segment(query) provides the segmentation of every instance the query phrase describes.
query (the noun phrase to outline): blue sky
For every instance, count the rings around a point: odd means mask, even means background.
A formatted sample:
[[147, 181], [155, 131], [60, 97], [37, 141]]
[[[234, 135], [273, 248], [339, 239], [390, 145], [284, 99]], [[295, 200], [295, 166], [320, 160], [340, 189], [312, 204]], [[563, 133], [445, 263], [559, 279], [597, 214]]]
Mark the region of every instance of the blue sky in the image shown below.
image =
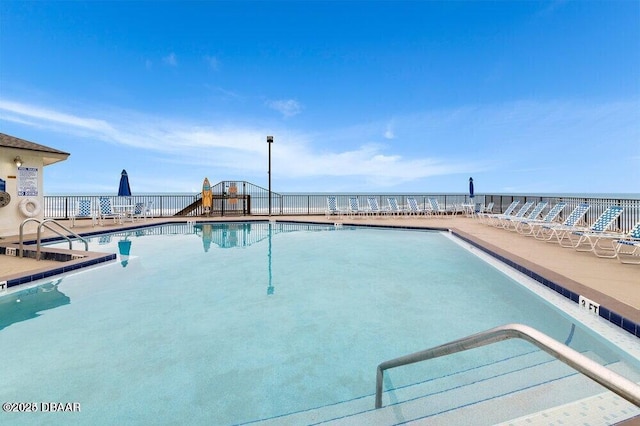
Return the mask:
[[640, 193], [640, 1], [409, 1], [303, 1], [59, 2], [6, 0], [0, 3], [0, 131], [72, 153], [68, 160], [45, 168], [45, 194], [116, 192], [121, 170], [128, 170], [133, 193], [199, 192], [205, 175], [214, 183], [224, 180], [244, 180], [267, 187], [267, 135], [272, 135], [272, 189], [279, 192], [466, 192], [468, 178], [473, 175], [477, 192], [558, 193]]

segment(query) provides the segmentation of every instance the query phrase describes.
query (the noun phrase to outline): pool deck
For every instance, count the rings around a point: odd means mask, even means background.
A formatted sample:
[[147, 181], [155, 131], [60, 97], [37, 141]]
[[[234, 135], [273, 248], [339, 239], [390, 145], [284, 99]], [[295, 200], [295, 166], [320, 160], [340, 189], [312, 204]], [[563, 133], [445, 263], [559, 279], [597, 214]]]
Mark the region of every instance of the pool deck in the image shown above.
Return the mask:
[[[599, 258], [589, 252], [580, 252], [554, 244], [540, 241], [505, 230], [492, 227], [482, 223], [476, 219], [462, 216], [449, 217], [404, 217], [382, 218], [369, 217], [328, 219], [324, 216], [272, 216], [273, 220], [284, 221], [350, 224], [448, 229], [471, 242], [527, 269], [573, 292], [583, 296], [640, 325], [640, 265], [622, 264], [616, 259]], [[35, 275], [40, 272], [59, 268], [61, 262], [50, 260], [38, 260], [2, 255], [0, 259], [0, 282], [22, 277]], [[122, 225], [112, 223], [93, 227], [90, 221], [79, 221], [74, 231], [80, 234], [104, 231], [112, 231], [158, 223], [184, 222], [188, 219], [171, 217], [150, 219]], [[245, 217], [197, 218], [198, 221], [216, 221], [269, 220], [266, 216]], [[17, 243], [18, 236], [0, 238], [0, 247]], [[35, 240], [35, 234], [25, 235], [25, 240]], [[48, 230], [42, 237], [52, 236]], [[59, 221], [70, 228], [68, 221]]]

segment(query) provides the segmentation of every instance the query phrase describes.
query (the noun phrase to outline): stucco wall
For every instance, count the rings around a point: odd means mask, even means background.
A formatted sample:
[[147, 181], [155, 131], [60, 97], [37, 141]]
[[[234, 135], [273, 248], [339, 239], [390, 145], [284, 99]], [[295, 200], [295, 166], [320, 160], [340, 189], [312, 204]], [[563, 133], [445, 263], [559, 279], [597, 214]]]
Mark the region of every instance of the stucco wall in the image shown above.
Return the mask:
[[[43, 157], [37, 152], [3, 147], [0, 150], [0, 178], [6, 182], [6, 187], [5, 191], [10, 195], [11, 201], [7, 206], [0, 208], [0, 236], [18, 235], [20, 225], [27, 217], [21, 211], [19, 206], [21, 201], [27, 198], [35, 199], [42, 207], [44, 198], [43, 189], [43, 178], [44, 170]], [[22, 167], [37, 169], [37, 179], [34, 180], [37, 192], [37, 196], [24, 196], [18, 195], [19, 173], [18, 168], [14, 162], [15, 156], [20, 156], [23, 161]], [[36, 231], [37, 227], [37, 223], [33, 222], [25, 225], [25, 233], [31, 233]], [[35, 218], [42, 220], [44, 218], [42, 211]]]

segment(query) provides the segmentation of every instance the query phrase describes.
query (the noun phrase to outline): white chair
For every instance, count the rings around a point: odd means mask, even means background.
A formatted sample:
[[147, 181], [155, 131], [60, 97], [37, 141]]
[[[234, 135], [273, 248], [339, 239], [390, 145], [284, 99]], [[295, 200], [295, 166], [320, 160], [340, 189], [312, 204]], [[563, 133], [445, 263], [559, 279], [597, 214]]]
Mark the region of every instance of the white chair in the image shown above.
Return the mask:
[[534, 234], [534, 237], [539, 240], [547, 241], [551, 241], [554, 237], [559, 238], [559, 233], [565, 232], [567, 230], [573, 230], [578, 223], [582, 220], [591, 206], [586, 203], [582, 203], [577, 206], [574, 209], [564, 222], [560, 224], [544, 224], [538, 227]]
[[146, 220], [146, 216], [145, 212], [146, 204], [142, 202], [136, 202], [133, 209], [131, 213], [131, 218], [134, 223], [136, 219], [136, 218]]
[[152, 206], [153, 206], [153, 200], [147, 200], [144, 206], [144, 215], [145, 219], [148, 218], [154, 218]]
[[71, 217], [71, 226], [74, 227], [76, 219], [86, 219], [91, 218], [93, 227], [96, 223], [96, 218], [94, 214], [93, 205], [90, 199], [81, 199], [77, 201], [76, 206], [74, 213]]
[[112, 207], [111, 199], [107, 197], [99, 197], [99, 219], [100, 225], [104, 225], [104, 219], [112, 218], [115, 224], [117, 222], [122, 223], [122, 214], [114, 211]]

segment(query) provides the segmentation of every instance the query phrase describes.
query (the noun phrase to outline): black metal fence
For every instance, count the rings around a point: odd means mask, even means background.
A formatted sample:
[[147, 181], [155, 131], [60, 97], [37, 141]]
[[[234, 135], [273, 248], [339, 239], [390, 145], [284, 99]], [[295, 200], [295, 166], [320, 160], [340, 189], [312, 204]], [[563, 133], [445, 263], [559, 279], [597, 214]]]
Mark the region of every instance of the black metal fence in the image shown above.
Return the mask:
[[[494, 202], [493, 212], [501, 213], [512, 201], [517, 200], [523, 203], [529, 201], [537, 202], [547, 201], [548, 205], [543, 214], [557, 202], [563, 201], [569, 203], [563, 212], [567, 216], [579, 203], [589, 203], [591, 207], [582, 224], [591, 225], [608, 206], [615, 205], [623, 206], [624, 210], [617, 223], [617, 230], [625, 232], [631, 229], [640, 219], [640, 199], [522, 195], [488, 194], [476, 194], [475, 199], [470, 199], [468, 194], [396, 194], [392, 193], [360, 194], [330, 194], [326, 193], [306, 194], [283, 194], [271, 192], [271, 214], [275, 216], [290, 215], [324, 215], [327, 209], [327, 196], [332, 195], [336, 196], [338, 206], [343, 210], [347, 210], [350, 197], [357, 197], [360, 206], [367, 207], [367, 197], [375, 197], [380, 207], [388, 207], [388, 197], [395, 197], [400, 207], [407, 206], [407, 197], [414, 197], [423, 209], [429, 209], [429, 198], [436, 198], [441, 207], [453, 212], [463, 212], [462, 205], [472, 203], [483, 206]], [[212, 187], [214, 197], [211, 215], [218, 216], [236, 216], [241, 215], [264, 216], [269, 215], [269, 190], [245, 181], [222, 181]], [[140, 195], [129, 197], [111, 197], [114, 204], [137, 203], [150, 203], [150, 214], [155, 217], [168, 217], [178, 215], [190, 217], [201, 217], [204, 213], [201, 204], [201, 194], [162, 194]], [[60, 195], [62, 196], [44, 196], [44, 214], [46, 218], [68, 219], [75, 215], [79, 199], [90, 199], [97, 207], [100, 195]]]

